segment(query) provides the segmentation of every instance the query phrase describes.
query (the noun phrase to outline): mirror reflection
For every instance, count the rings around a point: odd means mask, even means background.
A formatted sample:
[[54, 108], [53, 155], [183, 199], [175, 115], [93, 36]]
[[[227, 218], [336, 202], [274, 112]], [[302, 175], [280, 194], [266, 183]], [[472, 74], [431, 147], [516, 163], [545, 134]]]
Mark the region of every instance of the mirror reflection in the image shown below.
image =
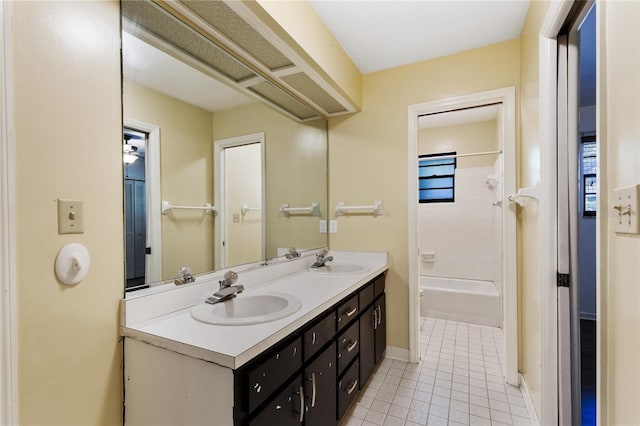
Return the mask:
[[[285, 109], [271, 105], [235, 85], [228, 84], [231, 79], [212, 68], [202, 50], [208, 41], [150, 2], [124, 1], [123, 6], [123, 151], [126, 258], [126, 289], [131, 290], [174, 279], [185, 265], [195, 274], [281, 256], [294, 246], [300, 251], [327, 246], [327, 236], [319, 232], [319, 221], [326, 218], [327, 198], [327, 152], [326, 121], [312, 117], [308, 110]], [[190, 35], [170, 40], [163, 33], [175, 35], [183, 32]], [[302, 209], [318, 203], [319, 209], [308, 213]], [[283, 211], [283, 205], [292, 208], [291, 212]]]

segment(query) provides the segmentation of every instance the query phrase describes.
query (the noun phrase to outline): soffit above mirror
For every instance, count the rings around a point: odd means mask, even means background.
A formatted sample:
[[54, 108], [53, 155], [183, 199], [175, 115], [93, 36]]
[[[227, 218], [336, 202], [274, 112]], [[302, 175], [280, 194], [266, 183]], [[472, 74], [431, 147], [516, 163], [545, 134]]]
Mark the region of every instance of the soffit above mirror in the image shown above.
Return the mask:
[[226, 83], [231, 83], [250, 96], [261, 98], [298, 121], [303, 121], [355, 112], [356, 108], [297, 55], [293, 49], [280, 39], [241, 2], [212, 1], [208, 2], [186, 0], [182, 1], [164, 2], [126, 0], [121, 3], [125, 19], [124, 30], [170, 54], [187, 60], [201, 70]]

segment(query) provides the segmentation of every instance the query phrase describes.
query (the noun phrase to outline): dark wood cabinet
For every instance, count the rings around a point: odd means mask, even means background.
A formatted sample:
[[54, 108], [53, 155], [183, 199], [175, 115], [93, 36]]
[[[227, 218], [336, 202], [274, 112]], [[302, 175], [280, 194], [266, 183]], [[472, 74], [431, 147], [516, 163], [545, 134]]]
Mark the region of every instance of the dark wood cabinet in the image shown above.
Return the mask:
[[234, 371], [234, 424], [256, 426], [285, 425], [321, 426], [336, 425], [344, 415], [371, 374], [376, 364], [382, 360], [386, 346], [386, 312], [383, 273], [325, 311], [253, 360]]
[[337, 421], [336, 381], [337, 377], [336, 366], [336, 343], [334, 341], [313, 361], [306, 367], [303, 375], [304, 379], [305, 410], [304, 421], [306, 426], [324, 426], [335, 425]]

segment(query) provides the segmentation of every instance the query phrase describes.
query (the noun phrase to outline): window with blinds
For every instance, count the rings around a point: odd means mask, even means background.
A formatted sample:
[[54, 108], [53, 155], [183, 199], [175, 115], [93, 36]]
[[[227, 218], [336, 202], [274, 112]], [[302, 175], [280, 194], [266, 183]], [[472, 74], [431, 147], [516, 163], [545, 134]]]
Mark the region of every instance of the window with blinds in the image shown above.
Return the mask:
[[425, 203], [450, 202], [455, 202], [455, 172], [456, 164], [455, 151], [446, 153], [423, 155], [419, 155], [418, 168], [418, 177], [419, 203]]
[[582, 154], [583, 190], [583, 216], [595, 216], [597, 211], [597, 194], [598, 190], [597, 177], [597, 142], [595, 141], [595, 137], [584, 137], [582, 144]]

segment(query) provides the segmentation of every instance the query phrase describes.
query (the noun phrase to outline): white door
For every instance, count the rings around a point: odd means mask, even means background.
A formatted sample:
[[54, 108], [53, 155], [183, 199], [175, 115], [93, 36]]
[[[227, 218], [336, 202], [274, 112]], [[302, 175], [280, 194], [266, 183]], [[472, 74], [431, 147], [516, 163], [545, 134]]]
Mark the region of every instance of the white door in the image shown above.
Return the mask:
[[245, 145], [228, 147], [224, 149], [224, 200], [221, 208], [225, 210], [225, 228], [224, 232], [225, 238], [223, 246], [225, 253], [226, 262], [225, 266], [244, 264], [262, 259], [262, 194], [261, 147], [259, 142]]
[[263, 208], [265, 197], [264, 155], [265, 143], [264, 132], [214, 141], [214, 162], [217, 166], [215, 174], [215, 195], [217, 211], [215, 230], [216, 245], [215, 260], [216, 270], [230, 266], [259, 261], [265, 258], [265, 212]]

